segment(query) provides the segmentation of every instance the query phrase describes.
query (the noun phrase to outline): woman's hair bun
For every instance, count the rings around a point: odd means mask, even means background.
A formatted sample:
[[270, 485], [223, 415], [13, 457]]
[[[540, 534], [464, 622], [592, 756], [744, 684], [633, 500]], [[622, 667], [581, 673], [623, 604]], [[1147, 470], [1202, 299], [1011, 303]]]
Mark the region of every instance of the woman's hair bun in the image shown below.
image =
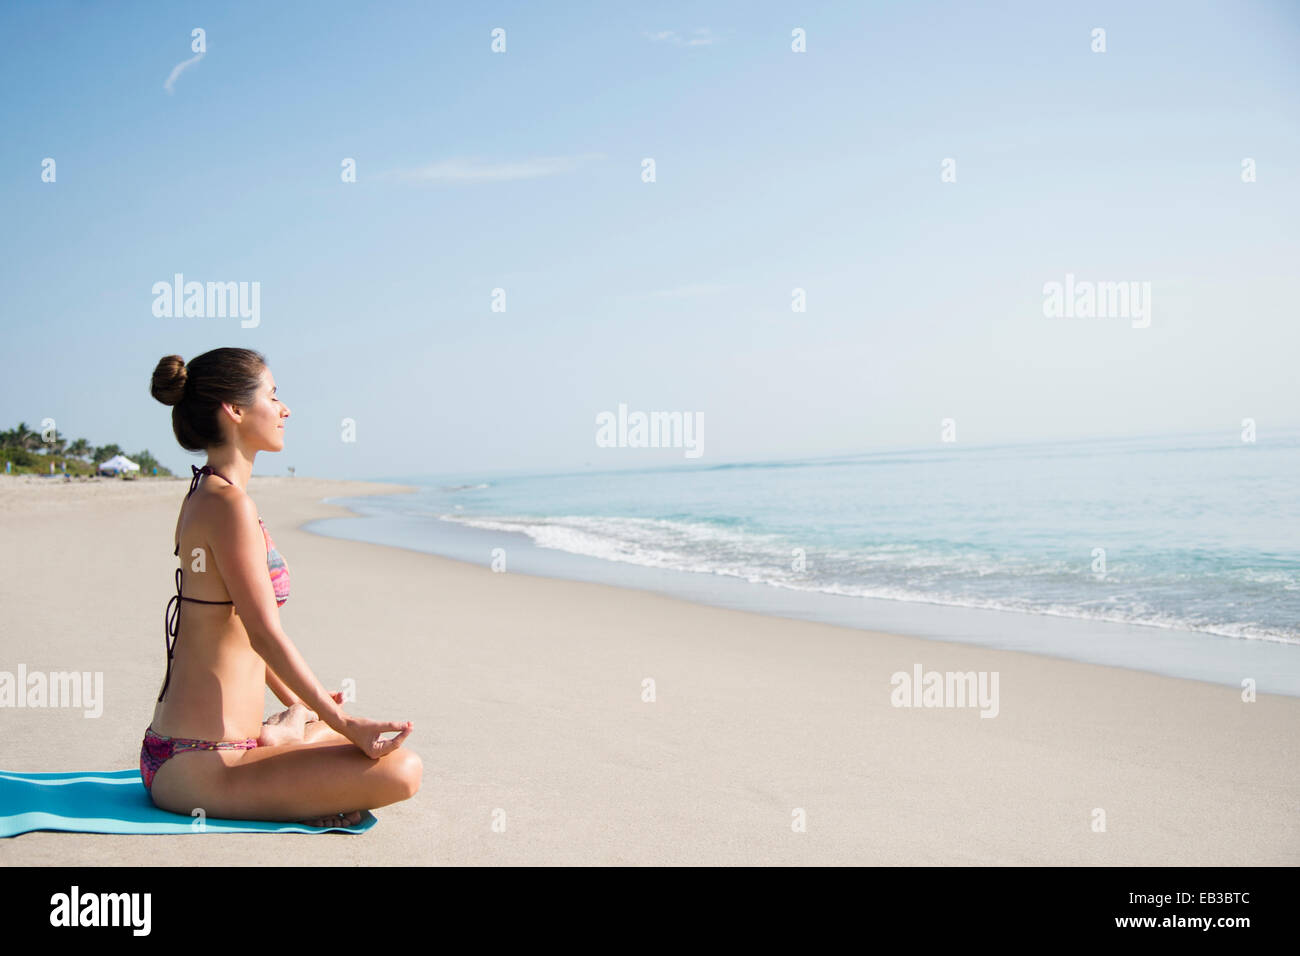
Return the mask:
[[243, 348], [217, 348], [195, 356], [186, 364], [179, 355], [167, 355], [159, 361], [152, 377], [151, 394], [162, 403], [171, 406], [172, 427], [180, 446], [188, 451], [202, 452], [225, 445], [230, 439], [220, 420], [222, 405], [253, 406], [264, 386], [262, 380], [267, 367], [265, 357], [256, 351]]
[[183, 399], [188, 373], [184, 360], [178, 355], [169, 355], [159, 361], [153, 373], [151, 384], [151, 394], [159, 401], [168, 406], [176, 406]]

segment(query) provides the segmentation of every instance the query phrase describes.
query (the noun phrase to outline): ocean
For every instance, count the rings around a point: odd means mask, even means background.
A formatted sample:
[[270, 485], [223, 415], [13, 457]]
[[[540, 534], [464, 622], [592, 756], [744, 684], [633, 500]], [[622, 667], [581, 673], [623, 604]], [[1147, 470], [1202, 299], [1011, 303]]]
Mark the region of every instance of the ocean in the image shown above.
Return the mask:
[[[312, 523], [310, 530], [426, 551], [512, 571], [646, 588], [709, 603], [865, 628], [979, 643], [1230, 684], [1252, 677], [1260, 690], [1300, 695], [1300, 430], [1246, 442], [1229, 429], [1221, 434], [968, 447], [956, 444], [810, 459], [710, 465], [702, 460], [652, 468], [543, 474], [419, 476], [390, 479], [421, 488], [416, 494], [334, 499], [362, 517]], [[626, 460], [634, 450], [610, 450]]]

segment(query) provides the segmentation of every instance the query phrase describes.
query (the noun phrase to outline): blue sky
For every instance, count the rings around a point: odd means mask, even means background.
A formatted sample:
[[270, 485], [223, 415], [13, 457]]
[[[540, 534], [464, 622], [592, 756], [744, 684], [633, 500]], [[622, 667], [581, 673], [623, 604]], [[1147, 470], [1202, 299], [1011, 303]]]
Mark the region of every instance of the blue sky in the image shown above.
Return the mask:
[[[900, 3], [746, 4], [6, 4], [0, 11], [0, 183], [4, 426], [54, 417], [64, 435], [149, 450], [176, 469], [193, 460], [172, 438], [168, 410], [148, 396], [148, 378], [159, 356], [240, 344], [266, 353], [292, 417], [283, 454], [258, 458], [257, 472], [353, 477], [685, 463], [679, 451], [595, 447], [595, 415], [618, 408], [691, 411], [704, 416], [704, 464], [935, 444], [944, 417], [956, 420], [958, 442], [978, 443], [1240, 428], [1242, 417], [1256, 418], [1260, 435], [1299, 423], [1295, 366], [1300, 350], [1300, 6], [1290, 3]], [[245, 330], [237, 318], [156, 318], [151, 286], [180, 272], [189, 280], [260, 282], [260, 326]], [[1042, 312], [1044, 282], [1078, 280], [1151, 282], [1150, 328], [1119, 318], [1049, 319]], [[191, 51], [191, 29], [204, 29], [208, 52], [163, 86]], [[790, 51], [793, 28], [807, 30], [807, 53]], [[340, 181], [343, 158], [357, 160], [357, 183]], [[357, 442], [339, 440], [342, 418], [357, 421]], [[807, 312], [790, 310], [793, 288], [807, 289]], [[491, 312], [492, 289], [506, 289], [507, 312]], [[657, 182], [641, 182], [642, 158], [655, 159]], [[494, 27], [506, 29], [506, 53], [490, 51]], [[1244, 157], [1256, 160], [1257, 182], [1240, 181]], [[1091, 52], [1093, 28], [1106, 29], [1106, 52]], [[56, 159], [56, 182], [41, 182], [43, 158]], [[956, 160], [956, 182], [941, 182], [943, 159]]]

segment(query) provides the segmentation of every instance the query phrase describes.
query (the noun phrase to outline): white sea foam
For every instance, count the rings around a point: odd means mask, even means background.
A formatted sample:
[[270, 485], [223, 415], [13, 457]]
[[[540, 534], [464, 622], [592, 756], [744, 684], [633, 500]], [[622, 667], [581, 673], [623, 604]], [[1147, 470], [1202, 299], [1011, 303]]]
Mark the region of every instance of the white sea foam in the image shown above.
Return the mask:
[[[1206, 633], [1227, 637], [1300, 645], [1300, 633], [1244, 621], [1223, 621], [1196, 614], [1173, 614], [1148, 605], [1136, 594], [1090, 593], [1083, 584], [1095, 578], [1061, 561], [1034, 564], [1017, 557], [996, 557], [972, 551], [934, 552], [910, 545], [883, 545], [861, 550], [823, 549], [808, 552], [809, 573], [796, 573], [791, 566], [791, 540], [781, 535], [756, 533], [711, 523], [638, 518], [578, 516], [545, 518], [443, 514], [439, 518], [478, 529], [524, 534], [539, 547], [605, 560], [661, 569], [726, 576], [775, 587], [836, 595], [1034, 614]], [[1069, 590], [1072, 594], [1028, 599], [1028, 578], [1045, 579], [1038, 592]], [[973, 588], [986, 585], [993, 578], [1008, 592], [988, 596], [970, 592]], [[1130, 584], [1121, 573], [1109, 572], [1113, 584]], [[1279, 584], [1276, 574], [1259, 575], [1260, 580]]]

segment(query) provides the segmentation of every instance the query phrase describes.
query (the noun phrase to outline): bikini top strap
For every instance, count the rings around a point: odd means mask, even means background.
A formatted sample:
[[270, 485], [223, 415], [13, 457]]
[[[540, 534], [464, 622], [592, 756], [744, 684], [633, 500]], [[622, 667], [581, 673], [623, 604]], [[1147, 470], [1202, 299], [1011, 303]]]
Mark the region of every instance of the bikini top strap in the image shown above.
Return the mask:
[[180, 604], [182, 589], [182, 569], [178, 567], [175, 574], [176, 582], [176, 594], [169, 600], [165, 613], [165, 643], [167, 651], [167, 664], [166, 677], [157, 702], [161, 702], [169, 686], [174, 652], [175, 642], [178, 635]]
[[177, 568], [175, 573], [176, 587], [176, 594], [169, 600], [165, 615], [165, 640], [169, 659], [173, 656], [175, 640], [178, 634], [179, 614], [179, 603], [182, 598], [182, 568]]
[[188, 498], [196, 489], [201, 475], [207, 473], [211, 472], [210, 466], [206, 465], [201, 468], [191, 465], [193, 475], [191, 485], [186, 497]]
[[189, 491], [186, 496], [188, 498], [196, 489], [201, 476], [204, 474], [212, 474], [216, 475], [224, 480], [229, 484], [233, 484], [229, 479], [217, 472], [209, 465], [206, 464], [201, 468], [191, 465], [193, 475], [191, 485]]
[[[218, 602], [184, 597], [182, 591], [183, 570], [179, 567], [175, 570], [176, 593], [169, 601], [165, 613], [165, 641], [168, 659], [167, 672], [163, 687], [157, 702], [161, 702], [168, 688], [175, 645], [179, 632], [180, 602], [185, 601], [209, 605], [228, 604], [233, 605], [233, 600]], [[202, 474], [217, 474], [208, 464], [200, 468], [191, 464], [193, 478], [186, 499], [195, 491]], [[179, 541], [173, 554], [179, 557]]]
[[[186, 498], [190, 497], [196, 489], [202, 475], [207, 474], [215, 474], [232, 484], [228, 479], [218, 473], [209, 465], [205, 465], [201, 468], [197, 466], [191, 465], [193, 477], [190, 488], [186, 495]], [[174, 555], [179, 556], [179, 542], [174, 551]]]
[[[210, 473], [211, 469], [206, 464], [201, 470], [198, 466], [191, 465], [193, 475], [190, 488], [186, 495], [186, 500], [196, 489], [202, 473]], [[179, 556], [179, 541], [174, 551], [174, 556]]]

